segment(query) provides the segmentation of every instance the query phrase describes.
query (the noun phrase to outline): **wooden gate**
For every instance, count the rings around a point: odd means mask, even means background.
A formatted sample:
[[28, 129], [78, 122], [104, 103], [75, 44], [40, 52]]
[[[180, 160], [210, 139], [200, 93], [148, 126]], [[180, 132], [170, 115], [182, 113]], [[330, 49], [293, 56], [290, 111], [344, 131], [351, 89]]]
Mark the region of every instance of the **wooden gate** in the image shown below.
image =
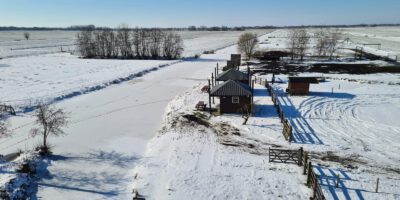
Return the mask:
[[301, 166], [302, 165], [303, 153], [303, 148], [301, 148], [298, 150], [277, 149], [273, 149], [269, 148], [269, 162], [286, 163], [290, 163], [297, 164]]

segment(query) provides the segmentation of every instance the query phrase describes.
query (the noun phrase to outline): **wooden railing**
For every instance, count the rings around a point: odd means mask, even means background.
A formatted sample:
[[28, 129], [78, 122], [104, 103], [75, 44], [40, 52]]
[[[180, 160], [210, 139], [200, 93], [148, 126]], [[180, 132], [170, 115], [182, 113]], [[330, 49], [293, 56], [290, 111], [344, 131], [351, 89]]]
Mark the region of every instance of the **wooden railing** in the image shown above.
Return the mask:
[[255, 77], [256, 83], [258, 79], [259, 84], [264, 85], [267, 89], [270, 95], [271, 95], [271, 99], [274, 105], [274, 106], [277, 110], [278, 115], [280, 119], [281, 123], [283, 123], [283, 129], [282, 133], [284, 137], [287, 141], [291, 142], [293, 138], [292, 137], [293, 130], [292, 126], [288, 120], [285, 116], [284, 112], [281, 105], [280, 104], [277, 97], [278, 97], [277, 93], [274, 91], [272, 87], [266, 79], [256, 78]]
[[311, 161], [308, 160], [310, 160], [308, 152], [304, 152], [302, 147], [298, 150], [282, 149], [273, 149], [269, 148], [269, 162], [273, 162], [284, 163], [291, 164], [289, 163], [300, 165], [298, 166], [303, 166], [303, 174], [308, 176], [307, 177], [307, 186], [311, 188], [313, 192], [311, 198], [309, 199], [316, 200], [326, 200], [318, 180], [318, 176], [313, 170], [313, 166]]

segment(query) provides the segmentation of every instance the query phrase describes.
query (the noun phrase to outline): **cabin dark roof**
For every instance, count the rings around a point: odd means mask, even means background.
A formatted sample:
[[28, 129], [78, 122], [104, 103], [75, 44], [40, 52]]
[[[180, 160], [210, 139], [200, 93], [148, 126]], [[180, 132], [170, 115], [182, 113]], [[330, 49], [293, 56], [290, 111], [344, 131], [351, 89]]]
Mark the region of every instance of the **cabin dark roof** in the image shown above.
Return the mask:
[[251, 96], [252, 94], [252, 89], [247, 85], [237, 81], [231, 80], [229, 80], [225, 82], [217, 85], [211, 89], [210, 94], [212, 96]]
[[318, 78], [319, 77], [289, 77], [289, 82], [296, 83], [308, 83], [317, 84], [319, 83]]
[[230, 69], [218, 75], [216, 78], [217, 81], [237, 80], [240, 81], [244, 80], [248, 80], [248, 78], [249, 78], [247, 74], [242, 72], [238, 70], [232, 69]]

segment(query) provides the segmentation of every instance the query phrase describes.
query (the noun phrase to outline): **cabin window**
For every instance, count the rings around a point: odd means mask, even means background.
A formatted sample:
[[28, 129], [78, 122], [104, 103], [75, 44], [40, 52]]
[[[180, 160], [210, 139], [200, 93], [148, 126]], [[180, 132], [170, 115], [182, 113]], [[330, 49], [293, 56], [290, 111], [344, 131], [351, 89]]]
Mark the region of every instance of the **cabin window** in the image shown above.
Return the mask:
[[239, 97], [238, 96], [234, 96], [233, 98], [232, 96], [232, 103], [237, 104], [239, 103]]

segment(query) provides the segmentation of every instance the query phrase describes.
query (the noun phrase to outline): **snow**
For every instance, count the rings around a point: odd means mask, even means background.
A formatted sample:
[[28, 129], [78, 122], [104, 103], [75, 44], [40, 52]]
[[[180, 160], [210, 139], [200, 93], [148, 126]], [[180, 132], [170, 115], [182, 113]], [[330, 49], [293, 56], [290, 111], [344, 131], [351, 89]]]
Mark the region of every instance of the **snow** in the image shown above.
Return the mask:
[[12, 58], [0, 60], [0, 71], [2, 75], [0, 79], [0, 98], [2, 102], [13, 105], [17, 107], [25, 107], [38, 101], [49, 101], [76, 93], [84, 93], [96, 89], [96, 87], [103, 87], [122, 78], [139, 76], [149, 70], [158, 70], [159, 67], [169, 65], [179, 61], [141, 60], [110, 60], [88, 59], [80, 59], [76, 56], [65, 53], [55, 54]]
[[[287, 76], [278, 74], [277, 79], [284, 82], [273, 86], [280, 96], [279, 101], [294, 130], [292, 147], [301, 147], [315, 155], [316, 162], [325, 167], [328, 175], [333, 176], [329, 170], [345, 169], [349, 177], [354, 177], [351, 181], [347, 181], [343, 188], [337, 191], [333, 188], [332, 179], [328, 185], [325, 178], [320, 178], [326, 195], [330, 199], [342, 199], [341, 195], [350, 195], [352, 199], [360, 195], [366, 199], [396, 199], [400, 197], [398, 186], [399, 182], [398, 165], [400, 158], [398, 154], [400, 150], [400, 124], [398, 124], [400, 99], [400, 89], [397, 85], [389, 84], [394, 80], [399, 80], [399, 75], [391, 74], [350, 75], [332, 74], [326, 74], [327, 81], [316, 84], [311, 84], [309, 96], [287, 96], [283, 91], [287, 86]], [[339, 162], [326, 162], [321, 157], [330, 151], [335, 156], [339, 156]], [[381, 185], [384, 191], [375, 195], [373, 188], [378, 176], [385, 184]], [[304, 73], [299, 76], [319, 76], [322, 74], [314, 74]], [[321, 170], [317, 166], [318, 170], [314, 169], [317, 173], [321, 174]], [[361, 194], [354, 193], [357, 189]]]
[[[170, 100], [175, 96], [198, 82], [200, 77], [206, 77], [209, 71], [219, 62], [223, 62], [230, 57], [229, 53], [217, 56], [210, 55], [197, 60], [187, 60], [145, 75], [139, 78], [79, 96], [55, 103], [54, 105], [64, 109], [69, 115], [70, 125], [64, 130], [69, 134], [64, 137], [50, 138], [50, 143], [55, 146], [55, 157], [51, 160], [48, 168], [49, 174], [39, 182], [38, 198], [63, 199], [67, 198], [100, 199], [125, 199], [131, 196], [131, 188], [129, 183], [133, 180], [133, 176], [130, 172], [142, 157], [146, 144], [154, 135], [160, 126], [165, 107]], [[24, 149], [31, 149], [39, 142], [41, 138], [30, 138], [28, 134], [34, 120], [32, 113], [22, 113], [10, 119], [15, 135], [11, 138], [1, 139], [1, 153], [6, 154], [15, 151], [20, 148]]]
[[[23, 35], [25, 31], [0, 31], [0, 58], [21, 57], [32, 55], [38, 55], [58, 53], [62, 51], [69, 52], [76, 52], [75, 42], [77, 31], [26, 31], [30, 33], [30, 39], [26, 40]], [[235, 43], [240, 35], [244, 31], [177, 31], [177, 33], [181, 35], [184, 43], [185, 50], [183, 54], [184, 57], [191, 57], [196, 54], [200, 54], [206, 50], [214, 50], [223, 48], [231, 45]], [[251, 30], [245, 30], [248, 32], [253, 32], [261, 35], [272, 31], [273, 30], [257, 29]]]
[[[181, 116], [185, 114], [193, 114], [194, 105], [200, 100], [207, 102], [208, 97], [207, 93], [201, 93], [201, 89], [206, 81], [170, 102], [167, 108], [163, 127], [158, 135], [149, 142], [145, 156], [146, 158], [141, 165], [135, 168], [136, 179], [133, 187], [147, 199], [276, 199], [280, 198], [299, 199], [307, 199], [310, 195], [310, 190], [305, 186], [306, 176], [301, 175], [303, 169], [295, 165], [289, 165], [273, 163], [269, 163], [267, 153], [270, 142], [276, 140], [277, 144], [284, 143], [281, 132], [282, 129], [278, 117], [273, 108], [270, 98], [266, 98], [267, 92], [265, 88], [259, 87], [257, 92], [259, 96], [255, 97], [258, 111], [255, 117], [251, 117], [247, 125], [241, 126], [243, 120], [241, 116], [227, 115], [209, 118], [210, 127], [206, 127], [193, 123], [187, 123]], [[235, 135], [227, 129], [238, 129], [239, 135]]]
[[[199, 91], [218, 62], [221, 67], [237, 50], [236, 46], [220, 49], [216, 54], [203, 55], [198, 59], [188, 59], [172, 64], [168, 67], [159, 68], [159, 64], [169, 64], [173, 61], [83, 60], [68, 54], [54, 54], [12, 58], [0, 60], [1, 88], [0, 96], [5, 92], [14, 97], [8, 102], [15, 103], [30, 95], [29, 101], [61, 97], [60, 101], [54, 101], [53, 105], [69, 113], [70, 124], [65, 130], [69, 135], [50, 139], [55, 155], [49, 158], [38, 183], [38, 192], [34, 197], [40, 199], [131, 199], [133, 187], [149, 199], [305, 199], [311, 197], [311, 190], [304, 185], [306, 178], [302, 173], [302, 167], [268, 162], [268, 147], [296, 149], [302, 147], [311, 154], [315, 172], [320, 175], [322, 189], [328, 199], [399, 199], [399, 172], [400, 129], [398, 121], [400, 108], [399, 76], [392, 74], [351, 75], [341, 74], [323, 74], [328, 81], [311, 86], [311, 95], [302, 97], [288, 96], [282, 94], [287, 85], [285, 74], [276, 77], [284, 82], [273, 86], [282, 95], [279, 99], [295, 130], [295, 142], [289, 144], [282, 135], [282, 127], [270, 97], [263, 86], [256, 85], [254, 114], [244, 126], [241, 115], [222, 115], [204, 119], [211, 125], [206, 127], [187, 120], [183, 115], [193, 113], [194, 106], [200, 99], [208, 103], [208, 95]], [[33, 113], [26, 112], [10, 118], [14, 136], [10, 138], [0, 138], [0, 154], [15, 153], [18, 149], [29, 150], [40, 142], [40, 138], [31, 138], [29, 131], [34, 122]], [[342, 177], [341, 187], [337, 189], [333, 188], [334, 173]], [[0, 173], [1, 184], [15, 176], [9, 173]], [[381, 180], [380, 193], [373, 192], [377, 176]], [[280, 30], [261, 37], [260, 41], [273, 38], [269, 36], [283, 34]], [[76, 91], [85, 95], [67, 95]], [[129, 79], [111, 84], [122, 77]], [[41, 78], [34, 79], [36, 72]], [[322, 74], [300, 74], [304, 76]], [[139, 73], [143, 76], [130, 76]], [[36, 80], [45, 80], [40, 84]], [[155, 67], [159, 70], [150, 70]]]

